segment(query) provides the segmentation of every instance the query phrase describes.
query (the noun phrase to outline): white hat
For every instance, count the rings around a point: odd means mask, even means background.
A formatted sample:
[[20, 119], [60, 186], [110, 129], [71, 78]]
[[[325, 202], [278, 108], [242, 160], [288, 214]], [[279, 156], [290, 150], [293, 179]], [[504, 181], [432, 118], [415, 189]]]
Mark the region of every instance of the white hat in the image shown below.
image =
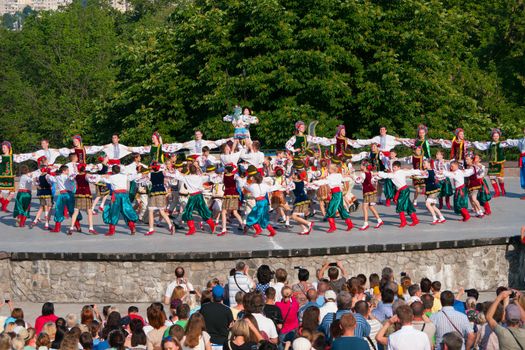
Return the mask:
[[301, 337], [294, 340], [292, 346], [293, 350], [311, 350], [312, 348], [311, 344], [309, 340], [303, 337]]
[[336, 301], [337, 297], [336, 292], [332, 290], [327, 290], [329, 291], [326, 291], [324, 296], [325, 300], [329, 300]]

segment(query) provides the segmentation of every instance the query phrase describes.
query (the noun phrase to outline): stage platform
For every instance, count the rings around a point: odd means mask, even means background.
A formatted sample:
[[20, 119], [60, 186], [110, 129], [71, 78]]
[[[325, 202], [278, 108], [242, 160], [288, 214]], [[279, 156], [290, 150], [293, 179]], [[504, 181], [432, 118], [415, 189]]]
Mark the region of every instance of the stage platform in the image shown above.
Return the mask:
[[[213, 236], [206, 230], [189, 237], [184, 235], [186, 229], [177, 231], [174, 236], [169, 235], [166, 227], [157, 229], [157, 233], [151, 236], [144, 236], [148, 226], [138, 224], [136, 236], [131, 236], [122, 221], [113, 237], [107, 237], [102, 234], [94, 236], [83, 233], [74, 233], [71, 237], [65, 234], [66, 227], [62, 233], [52, 233], [39, 228], [17, 228], [11, 213], [0, 214], [0, 250], [14, 260], [62, 259], [70, 260], [198, 260], [272, 256], [279, 257], [374, 252], [463, 247], [508, 243], [510, 237], [519, 235], [520, 227], [525, 224], [524, 215], [525, 202], [519, 199], [522, 194], [518, 178], [507, 178], [506, 183], [508, 192], [506, 197], [495, 198], [491, 201], [492, 215], [479, 219], [474, 217], [467, 223], [460, 222], [459, 217], [449, 210], [444, 210], [447, 223], [438, 225], [430, 225], [432, 219], [424, 206], [424, 198], [420, 197], [417, 210], [421, 223], [415, 227], [398, 228], [398, 218], [394, 207], [377, 206], [385, 224], [381, 229], [357, 230], [363, 222], [361, 209], [351, 215], [356, 228], [346, 233], [344, 222], [337, 220], [338, 231], [330, 234], [326, 233], [327, 225], [318, 214], [314, 217], [315, 229], [309, 236], [299, 236], [300, 227], [296, 225], [291, 230], [279, 229], [276, 237], [268, 238], [266, 232], [255, 238], [251, 234], [245, 235], [235, 229], [222, 237]], [[96, 216], [96, 229], [103, 234], [108, 227], [102, 223], [101, 216]], [[360, 187], [353, 190], [360, 197]], [[70, 226], [67, 219], [63, 226]], [[11, 202], [9, 210], [14, 208]], [[372, 218], [371, 225], [376, 223]]]

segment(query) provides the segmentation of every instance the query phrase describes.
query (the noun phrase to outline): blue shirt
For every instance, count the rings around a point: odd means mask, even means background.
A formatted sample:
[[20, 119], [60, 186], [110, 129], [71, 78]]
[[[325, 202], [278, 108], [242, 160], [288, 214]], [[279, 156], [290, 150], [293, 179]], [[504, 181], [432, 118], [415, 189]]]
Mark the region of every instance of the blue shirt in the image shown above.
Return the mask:
[[[331, 341], [330, 327], [334, 320], [334, 315], [337, 320], [341, 318], [344, 314], [351, 313], [351, 310], [339, 310], [335, 313], [328, 313], [323, 319], [318, 329], [323, 332], [328, 340]], [[356, 313], [352, 313], [356, 320], [356, 327], [354, 331], [355, 337], [362, 338], [370, 335], [371, 328], [370, 325], [364, 317], [360, 314]]]
[[383, 302], [379, 302], [377, 306], [372, 312], [372, 314], [376, 319], [382, 323], [393, 316], [392, 304], [384, 304]]
[[298, 318], [301, 323], [302, 321], [302, 317], [305, 311], [310, 307], [320, 308], [319, 307], [319, 305], [315, 302], [308, 302], [299, 309], [298, 314]]
[[455, 300], [454, 303], [453, 308], [457, 311], [462, 313], [466, 313], [465, 304], [462, 302], [458, 300]]
[[318, 307], [320, 307], [324, 305], [326, 301], [324, 296], [319, 296], [316, 301]]
[[93, 350], [105, 350], [110, 348], [110, 346], [107, 340], [99, 342], [95, 347], [94, 345]]
[[353, 336], [344, 336], [337, 338], [333, 341], [332, 345], [331, 350], [369, 350], [370, 348], [367, 342], [362, 338], [357, 337]]

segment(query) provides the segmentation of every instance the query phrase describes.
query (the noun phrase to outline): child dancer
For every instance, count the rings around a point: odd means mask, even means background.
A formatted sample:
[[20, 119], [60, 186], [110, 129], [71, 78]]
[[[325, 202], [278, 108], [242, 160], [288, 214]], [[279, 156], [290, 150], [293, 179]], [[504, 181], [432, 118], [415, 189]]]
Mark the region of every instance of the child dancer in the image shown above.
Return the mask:
[[363, 209], [364, 221], [363, 226], [358, 230], [362, 231], [367, 230], [369, 227], [368, 219], [369, 215], [368, 210], [370, 209], [377, 220], [377, 225], [373, 228], [377, 229], [381, 227], [384, 223], [380, 217], [375, 207], [376, 204], [375, 201], [377, 198], [377, 192], [375, 187], [372, 182], [372, 173], [371, 171], [373, 167], [368, 161], [361, 161], [361, 170], [364, 174], [364, 178], [362, 179], [363, 199]]
[[47, 181], [46, 177], [50, 170], [40, 157], [39, 159], [40, 167], [40, 173], [38, 177], [35, 177], [34, 181], [37, 188], [37, 197], [40, 203], [39, 208], [33, 222], [30, 225], [30, 229], [37, 225], [43, 212], [44, 216], [45, 224], [44, 229], [49, 231], [49, 214], [53, 204], [52, 185]]
[[[108, 188], [107, 184], [101, 182], [96, 184], [97, 196], [93, 202], [91, 210], [93, 215], [97, 215], [95, 209], [100, 199], [103, 200], [98, 208], [100, 212], [103, 212], [106, 201], [110, 193], [110, 189]], [[104, 175], [108, 173], [109, 169], [108, 163], [110, 158], [103, 152], [98, 159], [101, 163], [97, 165], [99, 175]]]
[[299, 223], [304, 230], [299, 235], [309, 235], [313, 228], [314, 223], [306, 220], [306, 218], [309, 212], [310, 201], [305, 191], [305, 184], [304, 180], [307, 178], [307, 173], [300, 167], [293, 172], [292, 177], [292, 181], [290, 185], [290, 188], [293, 192], [295, 198], [293, 210], [291, 218], [295, 221]]
[[344, 206], [342, 195], [342, 188], [344, 179], [336, 164], [331, 164], [329, 167], [329, 173], [325, 179], [315, 181], [319, 184], [326, 184], [329, 186], [331, 194], [331, 198], [326, 211], [326, 217], [329, 224], [329, 228], [326, 233], [330, 233], [336, 231], [336, 227], [335, 220], [337, 212], [339, 212], [341, 218], [345, 220], [347, 227], [346, 231], [350, 231], [353, 227], [352, 221], [348, 212]]
[[240, 198], [237, 186], [238, 175], [234, 173], [234, 166], [230, 164], [225, 166], [225, 172], [223, 176], [224, 194], [221, 213], [222, 221], [222, 229], [218, 236], [222, 236], [226, 234], [227, 230], [227, 214], [233, 214], [237, 220], [240, 226], [240, 229], [244, 229], [242, 217], [240, 215], [238, 211], [239, 207], [239, 198]]
[[266, 184], [262, 183], [264, 179], [260, 173], [256, 173], [252, 177], [255, 183], [247, 184], [243, 187], [250, 192], [255, 199], [256, 203], [254, 207], [247, 217], [247, 226], [252, 226], [255, 230], [255, 237], [262, 233], [262, 229], [267, 229], [270, 233], [269, 237], [272, 237], [276, 235], [276, 231], [270, 223], [269, 220], [269, 208], [267, 196], [270, 191], [270, 187]]
[[[320, 185], [316, 192], [316, 196], [319, 203], [321, 214], [326, 218], [326, 203], [330, 201], [330, 186], [324, 181], [319, 182]], [[327, 159], [320, 159], [320, 168], [316, 174], [316, 180], [325, 180], [329, 174], [328, 167], [328, 163]]]
[[410, 176], [424, 176], [420, 170], [402, 170], [400, 161], [394, 161], [392, 165], [392, 173], [378, 172], [378, 176], [381, 178], [391, 178], [397, 189], [394, 199], [396, 206], [396, 211], [399, 215], [401, 222], [399, 226], [401, 228], [406, 227], [407, 223], [405, 212], [411, 216], [412, 222], [409, 226], [414, 226], [419, 223], [414, 206], [410, 198], [410, 191], [407, 185], [406, 178]]
[[465, 160], [467, 169], [472, 169], [472, 174], [468, 178], [467, 182], [468, 192], [468, 196], [474, 212], [476, 213], [476, 217], [481, 218], [484, 216], [483, 210], [481, 209], [481, 205], [477, 199], [479, 192], [482, 186], [484, 175], [484, 168], [478, 167], [473, 164], [473, 160], [474, 156], [470, 154], [467, 154]]
[[[93, 223], [92, 196], [90, 187], [90, 183], [86, 175], [86, 165], [80, 164], [78, 168], [78, 173], [75, 177], [76, 187], [76, 191], [74, 197], [74, 210], [72, 216], [72, 223], [70, 228], [66, 233], [71, 236], [75, 227], [74, 223], [76, 223], [79, 216], [81, 210], [86, 212], [88, 216], [89, 233], [95, 235], [99, 234], [94, 230]], [[78, 231], [81, 232], [80, 226], [78, 226]]]
[[[420, 193], [424, 193], [425, 187], [425, 179], [418, 176], [412, 176], [413, 184], [415, 191], [414, 193], [413, 204], [415, 208], [417, 205], [417, 199]], [[424, 169], [423, 165], [424, 157], [421, 147], [414, 147], [414, 154], [412, 155], [411, 162], [414, 170], [422, 170]]]
[[3, 141], [1, 146], [0, 169], [0, 195], [1, 211], [7, 212], [7, 207], [9, 203], [14, 196], [15, 184], [13, 166], [13, 157], [11, 144], [7, 141]]
[[285, 198], [285, 194], [288, 186], [286, 178], [284, 176], [284, 172], [282, 168], [276, 167], [274, 171], [275, 175], [273, 179], [273, 185], [271, 195], [271, 209], [275, 211], [275, 215], [279, 218], [281, 222], [285, 223], [285, 228], [290, 228], [289, 219], [289, 215], [286, 214], [291, 210]]
[[[62, 165], [59, 169], [55, 176], [49, 174], [45, 175], [48, 182], [55, 183], [58, 194], [55, 209], [54, 219], [55, 223], [54, 229], [50, 232], [60, 232], [61, 228], [61, 224], [65, 218], [64, 214], [65, 214], [66, 207], [69, 213], [74, 213], [74, 197], [72, 194], [71, 189], [74, 187], [73, 182], [73, 175], [70, 175], [70, 168], [66, 165]], [[80, 214], [75, 222], [73, 220], [73, 226], [80, 231], [80, 225], [79, 221], [82, 218]]]
[[[385, 197], [385, 206], [389, 207], [391, 204], [391, 202], [394, 198], [396, 191], [395, 187], [391, 179], [387, 178], [383, 180], [383, 190]], [[386, 172], [392, 172], [392, 165], [397, 159], [397, 153], [395, 150], [391, 150], [389, 156], [386, 160], [385, 169]]]
[[440, 191], [438, 196], [439, 200], [439, 209], [441, 210], [443, 207], [443, 197], [446, 201], [446, 205], [447, 209], [451, 210], [450, 198], [454, 193], [450, 179], [449, 179], [441, 174], [449, 169], [449, 162], [444, 160], [444, 155], [442, 151], [436, 151], [436, 159], [434, 162], [434, 167], [436, 174], [436, 178], [439, 182], [440, 186]]
[[424, 168], [427, 174], [425, 177], [425, 188], [426, 200], [425, 204], [427, 208], [431, 214], [433, 218], [433, 222], [430, 224], [434, 225], [446, 222], [444, 217], [441, 212], [436, 206], [438, 202], [438, 196], [440, 191], [440, 187], [439, 182], [436, 178], [436, 173], [434, 169], [432, 169], [432, 162], [428, 159], [424, 159], [423, 164]]
[[491, 215], [491, 208], [489, 203], [492, 198], [490, 188], [486, 179], [485, 178], [485, 172], [486, 168], [481, 162], [480, 156], [476, 154], [473, 159], [473, 165], [478, 169], [478, 175], [481, 179], [480, 184], [480, 188], [478, 191], [476, 198], [480, 205], [483, 209], [485, 215]]
[[451, 183], [455, 190], [454, 195], [454, 212], [462, 216], [462, 221], [466, 222], [470, 219], [470, 215], [468, 211], [468, 191], [465, 185], [465, 177], [472, 175], [474, 171], [472, 169], [468, 169], [463, 171], [459, 169], [459, 162], [454, 160], [450, 164], [450, 171], [444, 171], [443, 175], [451, 179]]
[[30, 207], [32, 196], [31, 197], [32, 187], [33, 181], [31, 173], [29, 173], [29, 168], [25, 165], [21, 165], [20, 170], [21, 176], [19, 182], [18, 190], [15, 201], [15, 205], [13, 213], [13, 218], [17, 219], [19, 227], [25, 227], [25, 223], [27, 219], [30, 215]]

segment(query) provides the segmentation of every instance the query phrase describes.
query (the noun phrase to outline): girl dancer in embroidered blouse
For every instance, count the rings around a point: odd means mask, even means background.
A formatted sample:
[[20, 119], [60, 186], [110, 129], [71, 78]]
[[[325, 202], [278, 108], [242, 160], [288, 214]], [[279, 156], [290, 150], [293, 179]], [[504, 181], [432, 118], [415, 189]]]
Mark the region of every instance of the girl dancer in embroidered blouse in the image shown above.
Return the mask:
[[7, 207], [12, 198], [14, 197], [15, 183], [13, 167], [13, 157], [11, 143], [7, 141], [4, 141], [1, 146], [0, 169], [0, 196], [1, 210], [7, 213]]

